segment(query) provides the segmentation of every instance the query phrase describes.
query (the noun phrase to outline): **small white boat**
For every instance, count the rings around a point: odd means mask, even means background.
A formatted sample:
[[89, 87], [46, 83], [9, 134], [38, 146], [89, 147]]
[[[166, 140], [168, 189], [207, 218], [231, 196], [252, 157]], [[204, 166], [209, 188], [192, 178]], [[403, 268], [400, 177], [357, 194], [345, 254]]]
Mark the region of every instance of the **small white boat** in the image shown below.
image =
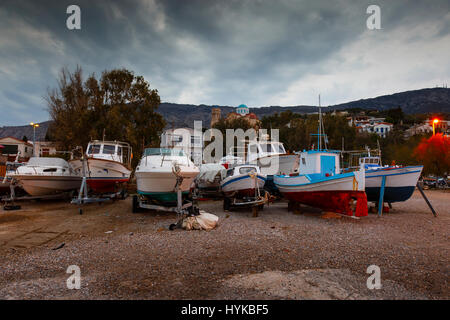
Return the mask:
[[239, 165], [227, 170], [226, 177], [222, 180], [221, 185], [222, 192], [228, 197], [251, 197], [255, 196], [258, 188], [262, 190], [266, 181], [266, 175], [261, 173], [259, 166], [248, 164], [243, 165]]
[[[114, 192], [129, 181], [131, 173], [131, 158], [132, 152], [131, 147], [128, 143], [116, 141], [100, 141], [96, 140], [89, 143], [86, 151], [87, 161], [87, 173], [86, 182], [91, 189], [96, 193], [101, 193]], [[82, 175], [82, 160], [73, 160], [71, 163], [77, 172]]]
[[194, 180], [200, 171], [182, 149], [156, 148], [146, 148], [144, 153], [136, 169], [135, 173], [137, 184], [137, 191], [141, 196], [164, 203], [169, 203], [173, 204], [177, 202], [177, 193], [175, 189], [177, 184], [177, 176], [183, 179], [179, 187], [184, 195], [189, 193]]
[[366, 196], [364, 192], [365, 188], [364, 170], [345, 173], [340, 173], [339, 156], [339, 151], [334, 152], [327, 150], [311, 150], [300, 153], [301, 160], [299, 170], [301, 174], [293, 175], [274, 175], [274, 182], [285, 198], [295, 203], [300, 203], [320, 208], [327, 211], [335, 212], [351, 216], [366, 216], [368, 213]]
[[381, 162], [379, 157], [369, 156], [360, 158], [360, 166], [365, 169], [365, 190], [367, 195], [368, 201], [375, 202], [379, 202], [381, 188], [384, 180], [384, 202], [390, 203], [406, 201], [412, 196], [423, 169], [423, 165], [417, 166], [407, 166], [403, 167], [399, 166], [381, 166]]
[[68, 162], [61, 158], [41, 157], [33, 157], [29, 159], [28, 163], [17, 168], [14, 172], [9, 174], [10, 177], [17, 180], [19, 184], [26, 192], [32, 196], [40, 196], [51, 195], [78, 189], [80, 188], [82, 178], [75, 171]]

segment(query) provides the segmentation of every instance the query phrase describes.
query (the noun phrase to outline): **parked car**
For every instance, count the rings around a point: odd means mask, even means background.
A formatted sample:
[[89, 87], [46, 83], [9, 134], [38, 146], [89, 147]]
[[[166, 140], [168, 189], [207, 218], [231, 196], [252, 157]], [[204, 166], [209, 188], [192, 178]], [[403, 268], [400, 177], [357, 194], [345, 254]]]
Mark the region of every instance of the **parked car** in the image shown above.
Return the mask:
[[427, 178], [423, 178], [422, 183], [423, 181], [423, 187], [424, 189], [437, 188], [448, 188], [449, 186], [447, 179], [446, 179], [443, 177], [425, 177]]

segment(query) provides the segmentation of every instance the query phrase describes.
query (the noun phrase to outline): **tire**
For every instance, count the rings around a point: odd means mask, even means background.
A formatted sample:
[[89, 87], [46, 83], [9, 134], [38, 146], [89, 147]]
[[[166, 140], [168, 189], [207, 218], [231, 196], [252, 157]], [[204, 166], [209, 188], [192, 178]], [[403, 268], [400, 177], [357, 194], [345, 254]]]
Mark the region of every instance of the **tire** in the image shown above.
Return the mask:
[[132, 213], [139, 213], [140, 211], [139, 203], [138, 201], [138, 197], [137, 195], [133, 195], [132, 204]]
[[223, 207], [224, 211], [229, 211], [231, 206], [231, 200], [229, 198], [225, 197], [223, 201]]

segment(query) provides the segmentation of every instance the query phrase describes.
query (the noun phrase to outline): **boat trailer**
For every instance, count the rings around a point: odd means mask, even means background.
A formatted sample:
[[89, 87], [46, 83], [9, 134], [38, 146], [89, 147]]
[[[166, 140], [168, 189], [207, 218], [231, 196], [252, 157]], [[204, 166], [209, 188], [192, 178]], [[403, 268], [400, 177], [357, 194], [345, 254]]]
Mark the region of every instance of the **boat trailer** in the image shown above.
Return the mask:
[[250, 176], [255, 179], [255, 192], [254, 196], [245, 196], [241, 198], [237, 197], [238, 191], [234, 192], [231, 196], [224, 196], [223, 201], [223, 209], [226, 211], [230, 211], [234, 207], [252, 207], [253, 218], [258, 216], [258, 211], [264, 209], [264, 204], [269, 203], [270, 196], [269, 192], [264, 189], [261, 190], [265, 193], [261, 194], [260, 188], [257, 187], [256, 176]]
[[[75, 204], [80, 206], [84, 204], [95, 203], [100, 203], [112, 200], [124, 199], [128, 196], [127, 191], [123, 190], [116, 192], [109, 193], [96, 196], [89, 196], [88, 191], [87, 184], [86, 163], [86, 159], [83, 155], [82, 162], [82, 172], [83, 174], [81, 186], [77, 197], [72, 197], [71, 204]], [[78, 207], [79, 215], [83, 214], [83, 209]]]
[[138, 195], [133, 195], [132, 210], [133, 213], [140, 213], [142, 209], [159, 211], [168, 212], [173, 212], [177, 214], [177, 222], [169, 226], [169, 229], [172, 230], [178, 227], [181, 227], [182, 222], [185, 217], [199, 215], [200, 213], [196, 203], [196, 197], [192, 197], [192, 199], [188, 200], [183, 203], [183, 199], [181, 187], [183, 177], [178, 175], [177, 172], [173, 172], [176, 174], [176, 184], [174, 189], [177, 194], [177, 202], [176, 206], [172, 205], [155, 204], [152, 200]]
[[73, 191], [49, 195], [35, 196], [31, 196], [27, 195], [23, 196], [16, 196], [15, 188], [18, 186], [17, 180], [13, 178], [10, 182], [10, 195], [4, 197], [0, 199], [4, 204], [3, 209], [8, 211], [13, 210], [20, 210], [22, 206], [15, 204], [16, 201], [39, 200], [65, 199], [69, 199], [73, 197]]

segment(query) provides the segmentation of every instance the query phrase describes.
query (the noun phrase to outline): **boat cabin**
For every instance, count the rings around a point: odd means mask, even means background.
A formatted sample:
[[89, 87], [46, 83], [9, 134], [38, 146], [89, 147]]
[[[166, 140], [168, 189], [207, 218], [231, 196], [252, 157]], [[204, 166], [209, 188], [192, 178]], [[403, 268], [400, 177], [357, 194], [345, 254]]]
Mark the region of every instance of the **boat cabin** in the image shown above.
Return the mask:
[[360, 167], [364, 167], [364, 169], [373, 169], [377, 168], [381, 166], [381, 162], [380, 157], [374, 157], [369, 156], [367, 157], [362, 157], [359, 159], [359, 163]]
[[247, 149], [247, 162], [251, 163], [257, 160], [257, 159], [269, 156], [284, 154], [286, 153], [283, 143], [279, 142], [271, 141], [267, 141], [261, 142], [253, 141], [248, 144]]
[[98, 159], [109, 160], [122, 163], [122, 164], [129, 165], [131, 162], [131, 157], [132, 151], [131, 147], [128, 143], [115, 141], [100, 141], [96, 140], [89, 143], [86, 153], [87, 156], [93, 158]]
[[231, 176], [235, 176], [245, 174], [260, 173], [260, 169], [258, 166], [249, 164], [245, 164], [243, 165], [239, 165], [234, 167], [227, 170], [226, 174], [226, 178]]
[[336, 174], [339, 174], [341, 170], [340, 166], [339, 151], [321, 150], [312, 150], [308, 151], [304, 151], [300, 153], [299, 164], [299, 174], [306, 174], [310, 175], [314, 174], [318, 176], [323, 177], [332, 176]]

